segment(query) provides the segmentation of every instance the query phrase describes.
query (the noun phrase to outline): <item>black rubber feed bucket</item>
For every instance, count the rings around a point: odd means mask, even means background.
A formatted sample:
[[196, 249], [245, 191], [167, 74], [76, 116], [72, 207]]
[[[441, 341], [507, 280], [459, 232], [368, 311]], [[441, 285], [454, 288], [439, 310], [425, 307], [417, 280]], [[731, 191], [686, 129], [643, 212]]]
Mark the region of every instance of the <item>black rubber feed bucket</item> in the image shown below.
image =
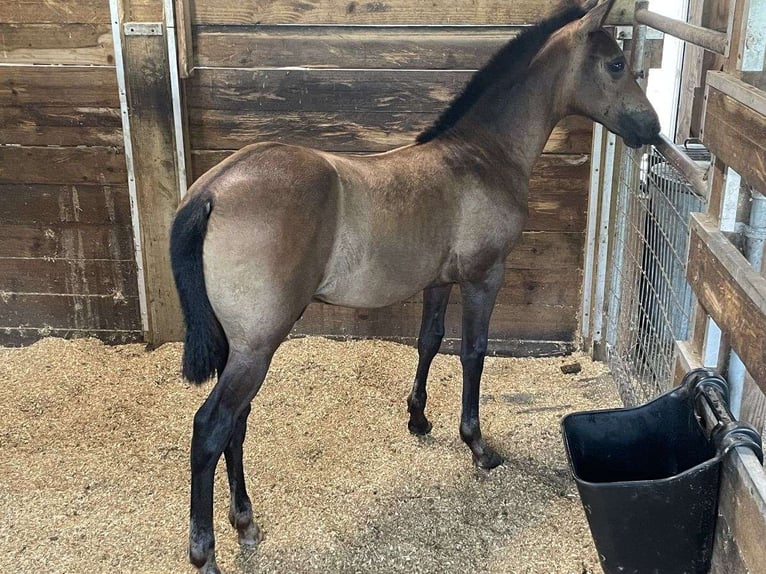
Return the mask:
[[[562, 420], [565, 447], [603, 569], [606, 574], [701, 574], [709, 572], [715, 526], [721, 463], [727, 452], [737, 446], [750, 446], [762, 460], [760, 435], [749, 426], [735, 422], [728, 408], [728, 386], [724, 380], [706, 369], [690, 372], [679, 387], [638, 408], [572, 413]], [[703, 427], [702, 409], [709, 409], [719, 422], [711, 429]]]

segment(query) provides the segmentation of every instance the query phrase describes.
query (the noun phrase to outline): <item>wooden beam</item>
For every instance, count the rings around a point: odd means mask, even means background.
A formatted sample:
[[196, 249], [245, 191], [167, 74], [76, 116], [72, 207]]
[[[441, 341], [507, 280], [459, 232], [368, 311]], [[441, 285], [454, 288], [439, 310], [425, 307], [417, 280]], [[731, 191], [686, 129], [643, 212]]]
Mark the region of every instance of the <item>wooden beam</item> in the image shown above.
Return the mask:
[[147, 340], [154, 345], [179, 340], [183, 334], [183, 324], [170, 266], [168, 240], [171, 223], [179, 201], [179, 178], [175, 152], [172, 93], [170, 83], [170, 66], [177, 64], [169, 62], [166, 32], [162, 19], [162, 2], [121, 0], [121, 13], [127, 16], [134, 15], [160, 16], [159, 20], [148, 22], [122, 22], [122, 42], [128, 107], [130, 111], [129, 126], [133, 173], [135, 179], [138, 216], [141, 242], [148, 322]]
[[[489, 23], [520, 25], [534, 24], [549, 15], [563, 4], [560, 0], [518, 0], [509, 3], [503, 0], [490, 0], [482, 2], [471, 0], [454, 0], [450, 2], [413, 2], [409, 0], [390, 0], [379, 2], [363, 0], [344, 2], [333, 0], [273, 0], [266, 2], [255, 0], [195, 0], [193, 24], [242, 25], [259, 23], [264, 24], [344, 24], [349, 25], [390, 24], [420, 24], [427, 22], [431, 24], [446, 25], [484, 24]], [[606, 23], [613, 25], [632, 24], [635, 2], [631, 0], [617, 0]]]
[[724, 73], [712, 73], [708, 73], [708, 83], [706, 95], [706, 108], [702, 139], [718, 159], [735, 170], [751, 185], [762, 190], [766, 190], [766, 93]]
[[753, 270], [745, 258], [717, 228], [713, 219], [706, 215], [692, 213], [687, 277], [701, 305], [710, 315], [729, 338], [732, 347], [740, 357], [763, 391], [766, 388], [766, 290], [766, 279]]
[[179, 76], [184, 79], [189, 77], [194, 67], [194, 49], [192, 43], [191, 8], [189, 0], [174, 0], [174, 18], [176, 30]]

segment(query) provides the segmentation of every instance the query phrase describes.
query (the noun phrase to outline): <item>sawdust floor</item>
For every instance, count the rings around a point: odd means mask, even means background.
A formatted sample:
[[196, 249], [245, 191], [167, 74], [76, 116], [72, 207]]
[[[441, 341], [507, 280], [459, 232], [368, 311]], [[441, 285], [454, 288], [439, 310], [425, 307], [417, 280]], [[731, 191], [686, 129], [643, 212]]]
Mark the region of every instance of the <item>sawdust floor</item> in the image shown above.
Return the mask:
[[[567, 470], [559, 428], [560, 417], [570, 411], [613, 406], [619, 402], [606, 369], [583, 356], [553, 359], [487, 359], [482, 392], [483, 433], [507, 457], [505, 465], [489, 473], [475, 470], [457, 432], [460, 392], [460, 365], [457, 356], [438, 356], [432, 370], [428, 413], [434, 426], [431, 436], [422, 440], [407, 433], [405, 403], [417, 357], [415, 349], [387, 342], [337, 342], [315, 338], [289, 341], [277, 353], [269, 379], [254, 403], [246, 445], [246, 470], [251, 497], [266, 538], [255, 553], [241, 555], [227, 520], [228, 495], [222, 463], [216, 480], [216, 524], [218, 560], [225, 572], [494, 573], [600, 573], [576, 490]], [[180, 345], [167, 345], [149, 353], [140, 345], [108, 347], [95, 340], [46, 339], [26, 349], [0, 349], [0, 571], [39, 573], [191, 572], [186, 560], [188, 501], [188, 449], [192, 416], [211, 387], [194, 388], [179, 379]], [[584, 368], [578, 375], [563, 375], [558, 367], [577, 360]]]

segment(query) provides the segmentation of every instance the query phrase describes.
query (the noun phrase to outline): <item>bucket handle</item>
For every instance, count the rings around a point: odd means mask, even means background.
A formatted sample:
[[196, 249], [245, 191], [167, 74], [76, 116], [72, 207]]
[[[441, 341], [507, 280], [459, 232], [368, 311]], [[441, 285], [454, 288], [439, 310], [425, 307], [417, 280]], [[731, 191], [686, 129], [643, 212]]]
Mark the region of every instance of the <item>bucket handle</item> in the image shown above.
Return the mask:
[[764, 460], [762, 441], [760, 435], [751, 425], [737, 421], [729, 408], [729, 387], [727, 381], [708, 368], [702, 368], [688, 372], [682, 381], [681, 387], [686, 396], [693, 400], [695, 405], [706, 405], [714, 415], [716, 419], [716, 425], [708, 432], [716, 447], [719, 456], [723, 457], [731, 450], [740, 446], [750, 448], [762, 464]]

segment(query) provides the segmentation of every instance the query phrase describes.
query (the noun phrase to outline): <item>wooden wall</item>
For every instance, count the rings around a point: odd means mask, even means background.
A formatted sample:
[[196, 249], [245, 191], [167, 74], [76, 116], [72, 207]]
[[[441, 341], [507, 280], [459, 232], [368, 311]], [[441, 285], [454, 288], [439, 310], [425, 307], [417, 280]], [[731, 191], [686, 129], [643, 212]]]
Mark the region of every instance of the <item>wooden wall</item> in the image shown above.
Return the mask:
[[[193, 178], [240, 147], [256, 141], [273, 140], [342, 152], [379, 152], [412, 142], [461, 89], [472, 73], [524, 25], [543, 17], [555, 3], [535, 1], [503, 2], [360, 2], [275, 0], [270, 2], [193, 0], [189, 6], [192, 31], [192, 74], [185, 82]], [[557, 127], [531, 180], [530, 220], [519, 248], [509, 258], [505, 286], [498, 301], [491, 328], [494, 349], [512, 353], [553, 352], [571, 347], [577, 331], [581, 286], [592, 124], [582, 118], [569, 118]], [[418, 334], [421, 309], [417, 298], [385, 309], [359, 311], [312, 304], [296, 327], [296, 333], [413, 340]], [[460, 334], [459, 294], [455, 292], [449, 308], [446, 345], [454, 347]]]
[[96, 335], [111, 341], [133, 340], [142, 337], [130, 212], [108, 0], [27, 0], [0, 3], [0, 232], [0, 344], [22, 344], [46, 335]]

